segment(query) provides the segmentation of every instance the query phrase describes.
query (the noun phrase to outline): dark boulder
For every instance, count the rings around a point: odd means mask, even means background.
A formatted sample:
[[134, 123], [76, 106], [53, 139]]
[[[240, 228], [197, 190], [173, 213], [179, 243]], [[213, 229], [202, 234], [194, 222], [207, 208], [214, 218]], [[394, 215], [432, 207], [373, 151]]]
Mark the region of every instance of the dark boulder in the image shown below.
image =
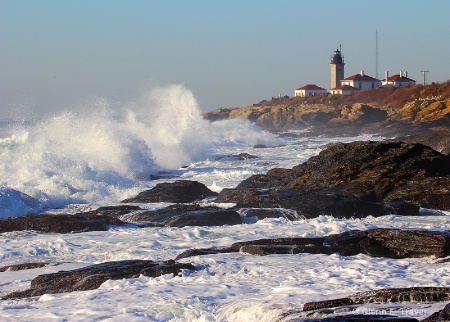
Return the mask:
[[232, 250], [247, 253], [254, 255], [286, 254], [310, 253], [311, 254], [331, 254], [331, 249], [325, 243], [325, 239], [320, 237], [316, 238], [285, 238], [267, 239], [253, 240], [255, 241], [238, 242], [231, 245], [230, 250]]
[[119, 219], [122, 216], [131, 212], [142, 210], [143, 209], [138, 206], [132, 205], [121, 205], [117, 206], [106, 206], [100, 207], [95, 210], [84, 212], [83, 215], [88, 216], [91, 218], [100, 217], [110, 217], [115, 219]]
[[254, 148], [258, 148], [259, 150], [259, 148], [263, 149], [264, 148], [268, 148], [269, 146], [262, 144], [257, 144], [252, 147]]
[[[419, 321], [419, 320], [405, 315], [401, 308], [397, 309], [389, 303], [409, 303], [408, 308], [414, 310], [413, 304], [444, 302], [450, 300], [450, 288], [444, 287], [412, 287], [408, 288], [401, 288], [383, 289], [365, 292], [360, 292], [348, 297], [321, 301], [315, 302], [305, 303], [302, 310], [291, 310], [284, 313], [278, 321], [282, 322], [307, 321], [320, 321], [324, 322], [339, 321], [346, 322], [355, 321]], [[429, 322], [434, 321], [449, 321], [449, 317], [450, 305], [447, 305], [444, 309], [431, 315], [427, 318], [420, 320]], [[357, 310], [359, 305], [369, 304], [373, 302], [377, 306], [369, 308], [369, 312], [365, 314], [350, 314]]]
[[234, 251], [230, 248], [210, 248], [206, 249], [189, 249], [181, 253], [174, 258], [175, 261], [185, 258], [196, 256], [212, 255], [222, 253], [229, 253]]
[[237, 160], [246, 160], [259, 158], [257, 156], [249, 154], [250, 153], [238, 153], [240, 154], [233, 155], [233, 158]]
[[[420, 322], [417, 319], [403, 316], [385, 315], [375, 315], [353, 314], [349, 314], [347, 315], [338, 315], [329, 317], [315, 318], [310, 317], [306, 318], [291, 316], [285, 319], [279, 320], [276, 322], [339, 322]], [[330, 315], [330, 313], [326, 311], [326, 315]]]
[[417, 215], [419, 207], [443, 210], [450, 209], [450, 156], [442, 154], [424, 145], [398, 142], [379, 142], [365, 141], [331, 146], [302, 164], [298, 165], [291, 169], [273, 169], [264, 174], [254, 175], [240, 183], [235, 189], [223, 189], [216, 201], [237, 203], [239, 207], [283, 208], [296, 210], [298, 214], [308, 218], [324, 215], [331, 215], [337, 217], [352, 217], [381, 216], [395, 212], [400, 215]]
[[396, 310], [386, 304], [384, 305], [377, 305], [376, 307], [368, 309], [363, 309], [364, 314], [352, 313], [358, 309], [358, 307], [347, 303], [344, 298], [336, 302], [337, 306], [338, 307], [321, 309], [310, 311], [303, 311], [293, 310], [283, 313], [281, 318], [276, 321], [279, 322], [356, 322], [406, 322], [418, 322], [419, 320], [411, 317], [405, 316], [401, 309]]
[[358, 254], [365, 254], [374, 257], [403, 258], [414, 258], [429, 257], [442, 258], [450, 255], [450, 233], [442, 231], [408, 230], [379, 228], [377, 229], [362, 231], [352, 231], [334, 235], [327, 236], [323, 242], [330, 247], [333, 253], [339, 253], [346, 256], [350, 256]]
[[213, 206], [203, 207], [196, 204], [189, 205], [177, 204], [176, 205], [172, 205], [160, 210], [152, 211], [146, 211], [133, 213], [122, 217], [123, 220], [134, 223], [139, 225], [139, 222], [148, 222], [159, 223], [173, 227], [196, 226], [209, 226], [230, 225], [241, 224], [242, 222], [240, 215], [236, 211], [232, 210], [224, 209]]
[[0, 232], [4, 232], [28, 230], [35, 230], [48, 233], [73, 233], [91, 231], [104, 231], [108, 230], [108, 225], [123, 225], [124, 223], [118, 219], [113, 219], [107, 216], [101, 215], [84, 214], [80, 213], [75, 215], [65, 214], [42, 214], [0, 219]]
[[26, 263], [10, 265], [0, 267], [0, 272], [16, 271], [23, 270], [39, 268], [44, 267], [49, 265], [48, 263], [36, 262], [32, 263]]
[[142, 275], [151, 277], [155, 277], [167, 274], [180, 275], [183, 269], [191, 270], [195, 269], [193, 265], [189, 263], [185, 264], [172, 261], [159, 262], [144, 260], [123, 260], [125, 261], [110, 262], [94, 265], [70, 271], [60, 271], [55, 273], [40, 275], [33, 279], [31, 283], [31, 289], [23, 291], [14, 292], [7, 295], [1, 299], [11, 299], [38, 296], [45, 294], [49, 294], [90, 290], [98, 288], [103, 283], [108, 280], [116, 280], [126, 278], [136, 278]]
[[442, 153], [449, 154], [450, 152], [450, 128], [443, 126], [445, 127], [438, 127], [422, 129], [420, 131], [416, 131], [411, 135], [406, 136], [401, 138], [402, 141], [410, 143], [421, 143], [431, 147], [437, 151]]
[[213, 226], [232, 225], [241, 224], [242, 222], [240, 215], [236, 211], [223, 209], [216, 210], [205, 210], [193, 211], [179, 215], [163, 220], [163, 223], [169, 226], [174, 227], [197, 226]]
[[305, 303], [303, 307], [303, 311], [307, 311], [333, 307], [347, 305], [358, 305], [370, 303], [393, 303], [402, 302], [425, 303], [441, 302], [450, 300], [450, 288], [446, 287], [411, 287], [409, 288], [400, 288], [382, 289], [371, 291], [357, 293], [347, 298], [336, 299], [316, 302]]
[[288, 209], [278, 208], [245, 208], [241, 210], [241, 214], [246, 217], [255, 217], [260, 220], [267, 218], [284, 218], [292, 221], [297, 220], [304, 219], [304, 217], [298, 215], [296, 211]]
[[209, 189], [203, 184], [196, 181], [182, 180], [178, 180], [174, 182], [169, 182], [159, 183], [152, 189], [139, 193], [137, 196], [123, 200], [122, 203], [144, 203], [159, 202], [182, 203], [187, 203], [199, 200], [212, 196], [217, 196], [217, 193]]

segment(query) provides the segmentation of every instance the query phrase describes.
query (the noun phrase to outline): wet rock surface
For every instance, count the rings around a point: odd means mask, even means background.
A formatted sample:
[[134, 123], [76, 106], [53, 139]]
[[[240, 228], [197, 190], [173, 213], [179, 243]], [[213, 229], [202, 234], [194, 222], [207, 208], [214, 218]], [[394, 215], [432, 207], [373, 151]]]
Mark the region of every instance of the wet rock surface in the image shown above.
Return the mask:
[[14, 231], [35, 230], [47, 233], [72, 233], [92, 231], [107, 231], [109, 225], [121, 225], [126, 224], [120, 220], [112, 218], [108, 216], [99, 214], [80, 213], [75, 215], [67, 214], [46, 214], [32, 215], [20, 217], [6, 218], [0, 219], [0, 233]]
[[139, 225], [139, 222], [148, 222], [159, 223], [164, 225], [173, 227], [196, 226], [207, 226], [230, 225], [241, 224], [242, 222], [240, 215], [234, 210], [223, 209], [213, 206], [206, 206], [206, 207], [195, 204], [178, 204], [176, 205], [172, 205], [160, 210], [138, 212], [129, 214], [122, 217], [123, 220]]
[[359, 254], [364, 254], [373, 257], [400, 258], [418, 258], [427, 257], [442, 258], [450, 256], [450, 233], [443, 231], [405, 230], [395, 229], [380, 228], [376, 229], [363, 231], [351, 231], [324, 237], [308, 238], [287, 238], [265, 239], [255, 240], [235, 243], [228, 247], [221, 248], [199, 249], [188, 250], [178, 255], [175, 260], [192, 256], [214, 254], [228, 252], [241, 252], [261, 256], [275, 254], [296, 254], [300, 253], [321, 254], [332, 254], [336, 253], [345, 256], [351, 256]]
[[397, 139], [409, 143], [420, 143], [431, 147], [437, 151], [442, 153], [449, 154], [450, 152], [450, 130], [448, 127], [439, 126], [417, 130], [412, 134], [404, 136]]
[[352, 231], [326, 237], [324, 243], [330, 246], [333, 251], [342, 255], [351, 256], [358, 254], [365, 254], [374, 257], [401, 258], [416, 258], [427, 257], [442, 258], [450, 255], [450, 233], [445, 231], [407, 230], [378, 228], [366, 231]]
[[184, 180], [178, 180], [174, 182], [167, 182], [159, 183], [152, 189], [139, 193], [137, 196], [123, 200], [122, 203], [144, 203], [159, 202], [182, 203], [187, 203], [192, 202], [206, 198], [206, 197], [217, 196], [217, 193], [209, 189], [203, 184], [196, 181]]
[[244, 160], [255, 159], [259, 157], [248, 153], [238, 153], [240, 154], [233, 155], [233, 158], [237, 160]]
[[[446, 287], [411, 287], [409, 288], [401, 288], [383, 289], [365, 292], [360, 292], [348, 297], [315, 302], [305, 303], [302, 310], [285, 312], [279, 322], [308, 321], [340, 321], [344, 322], [357, 321], [419, 321], [419, 320], [405, 315], [401, 308], [390, 306], [383, 306], [383, 304], [398, 303], [410, 303], [409, 310], [414, 310], [410, 305], [425, 303], [431, 303], [448, 301], [450, 298], [450, 288]], [[448, 321], [450, 307], [448, 304], [444, 309], [434, 313], [421, 321]], [[364, 311], [370, 311], [365, 314], [351, 313], [356, 311], [360, 305], [368, 304], [374, 302], [377, 306]]]
[[195, 204], [175, 204], [159, 210], [144, 210], [137, 206], [121, 206], [101, 207], [95, 210], [74, 214], [44, 214], [10, 218], [0, 219], [0, 233], [13, 231], [34, 230], [47, 233], [77, 233], [91, 231], [104, 231], [108, 230], [110, 226], [120, 226], [128, 224], [132, 224], [139, 227], [158, 227], [167, 226], [174, 227], [197, 226], [216, 226], [242, 224], [242, 218], [236, 210], [228, 209], [224, 209], [214, 206], [202, 206]]
[[34, 263], [26, 263], [10, 265], [0, 267], [0, 272], [4, 272], [15, 271], [31, 269], [39, 268], [44, 267], [49, 265], [48, 263], [36, 262]]
[[1, 299], [13, 299], [37, 296], [45, 294], [49, 294], [90, 290], [98, 288], [103, 283], [108, 280], [114, 280], [126, 278], [138, 278], [141, 274], [150, 277], [155, 277], [167, 274], [180, 275], [183, 269], [191, 270], [195, 269], [193, 265], [188, 263], [179, 263], [172, 261], [157, 262], [145, 260], [123, 260], [125, 261], [109, 262], [89, 266], [79, 269], [68, 271], [61, 271], [56, 273], [40, 275], [32, 280], [30, 289], [11, 293]]
[[336, 299], [316, 302], [305, 303], [303, 307], [303, 311], [307, 311], [346, 305], [358, 304], [358, 305], [370, 303], [391, 303], [402, 302], [425, 303], [430, 303], [448, 301], [450, 300], [450, 288], [446, 287], [411, 287], [409, 288], [399, 288], [383, 289], [357, 293], [347, 298]]
[[237, 203], [239, 207], [272, 208], [283, 208], [296, 210], [299, 215], [309, 218], [325, 215], [348, 218], [352, 217], [381, 216], [396, 212], [401, 215], [418, 215], [419, 207], [442, 210], [450, 210], [450, 156], [442, 154], [424, 145], [399, 142], [379, 142], [365, 141], [331, 146], [306, 162], [291, 169], [273, 169], [264, 174], [254, 175], [242, 182], [234, 189], [224, 189], [216, 201]]
[[297, 212], [289, 209], [273, 208], [250, 208], [244, 209], [240, 209], [242, 215], [248, 218], [255, 217], [259, 220], [267, 218], [284, 218], [288, 220], [295, 221], [295, 220], [304, 219], [304, 217], [298, 215]]
[[95, 210], [84, 212], [83, 215], [90, 216], [91, 218], [95, 218], [96, 216], [105, 217], [110, 217], [114, 219], [120, 219], [120, 217], [127, 214], [131, 212], [142, 210], [143, 209], [138, 206], [132, 205], [121, 205], [117, 206], [106, 206], [100, 207]]
[[[327, 310], [324, 312], [319, 311], [314, 313], [309, 316], [303, 312], [295, 313], [287, 313], [284, 318], [279, 319], [277, 322], [376, 322], [380, 321], [397, 322], [418, 322], [419, 320], [414, 318], [402, 316], [388, 315], [382, 315], [350, 314], [343, 315], [341, 314], [337, 314], [333, 316], [333, 311]], [[346, 310], [351, 311], [351, 310], [344, 307], [342, 310]], [[325, 317], [316, 317], [319, 315]], [[439, 320], [432, 320], [435, 321], [441, 321]]]

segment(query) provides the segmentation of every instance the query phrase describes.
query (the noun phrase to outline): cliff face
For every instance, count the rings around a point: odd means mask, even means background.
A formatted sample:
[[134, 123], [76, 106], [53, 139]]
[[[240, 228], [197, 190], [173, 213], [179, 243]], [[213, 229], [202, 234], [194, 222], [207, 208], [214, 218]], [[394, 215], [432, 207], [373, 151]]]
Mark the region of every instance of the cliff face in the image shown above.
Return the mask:
[[450, 81], [440, 84], [433, 84], [426, 86], [418, 85], [408, 88], [386, 88], [370, 90], [347, 95], [319, 95], [307, 97], [278, 98], [241, 108], [219, 109], [204, 114], [204, 117], [211, 121], [232, 118], [245, 118], [255, 122], [266, 130], [281, 130], [317, 127], [321, 129], [329, 129], [340, 128], [344, 131], [353, 130], [375, 130], [377, 123], [382, 128], [386, 127], [382, 122], [395, 123], [402, 128], [414, 125], [414, 127], [428, 127], [449, 124], [450, 112]]
[[392, 114], [392, 118], [395, 119], [406, 122], [420, 123], [437, 125], [441, 125], [450, 124], [450, 99], [434, 98], [430, 99], [419, 99], [412, 102], [406, 104], [399, 110]]
[[283, 106], [275, 106], [263, 108], [260, 114], [254, 115], [256, 124], [268, 130], [280, 130], [304, 128], [315, 126], [322, 126], [327, 124], [330, 120], [339, 116], [339, 110], [331, 106], [316, 104], [317, 105]]
[[301, 129], [315, 127], [327, 127], [331, 129], [338, 127], [349, 130], [354, 129], [360, 129], [370, 125], [380, 125], [384, 122], [396, 123], [402, 127], [408, 125], [426, 127], [450, 125], [450, 98], [440, 98], [419, 99], [405, 104], [402, 108], [395, 110], [384, 107], [375, 107], [361, 103], [356, 103], [351, 106], [337, 106], [322, 104], [278, 105], [270, 106], [254, 106], [226, 109], [218, 109], [204, 114], [205, 118], [211, 121], [239, 118], [244, 118], [254, 122], [266, 130], [276, 130]]
[[203, 114], [206, 119], [214, 121], [231, 118], [244, 118], [254, 122], [263, 128], [270, 131], [274, 131], [294, 129], [316, 128], [325, 129], [348, 128], [348, 130], [357, 130], [366, 125], [378, 122], [382, 122], [388, 120], [388, 113], [384, 110], [359, 103], [352, 106], [335, 107], [331, 105], [319, 104], [315, 104], [311, 105], [305, 104], [294, 106], [281, 105], [258, 107], [253, 106], [227, 110], [222, 109]]

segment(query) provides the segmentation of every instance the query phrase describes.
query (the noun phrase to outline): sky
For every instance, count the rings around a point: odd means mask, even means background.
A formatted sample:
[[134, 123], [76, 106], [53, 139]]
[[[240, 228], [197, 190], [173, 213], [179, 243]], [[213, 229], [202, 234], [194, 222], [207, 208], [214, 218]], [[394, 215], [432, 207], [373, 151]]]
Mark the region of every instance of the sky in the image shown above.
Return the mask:
[[330, 60], [334, 50], [341, 46], [345, 61], [345, 77], [351, 76], [363, 70], [368, 75], [376, 77], [377, 37], [378, 41], [378, 78], [382, 79], [387, 69], [392, 76], [402, 70], [408, 72], [408, 77], [423, 83], [423, 70], [427, 70], [427, 83], [450, 80], [450, 0], [379, 0], [375, 1], [293, 0], [83, 0], [0, 0], [0, 119], [31, 112], [37, 115], [45, 115], [71, 109], [97, 98], [105, 98], [119, 106], [136, 99], [151, 88], [180, 83], [194, 94], [202, 111], [208, 111], [221, 107], [245, 106], [281, 95], [293, 96], [295, 89], [306, 84], [314, 84], [326, 88], [330, 87]]

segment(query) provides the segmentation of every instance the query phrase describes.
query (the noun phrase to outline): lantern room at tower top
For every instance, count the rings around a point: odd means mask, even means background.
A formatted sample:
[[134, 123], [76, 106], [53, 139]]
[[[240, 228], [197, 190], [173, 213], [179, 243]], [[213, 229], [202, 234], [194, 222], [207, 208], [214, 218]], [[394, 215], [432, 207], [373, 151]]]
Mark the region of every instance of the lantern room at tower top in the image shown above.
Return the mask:
[[331, 58], [330, 69], [331, 67], [330, 74], [331, 79], [330, 84], [330, 88], [334, 88], [340, 86], [340, 81], [345, 78], [344, 77], [344, 65], [345, 65], [343, 56], [341, 50], [341, 45], [340, 48], [335, 51], [333, 56]]
[[341, 45], [340, 48], [335, 51], [333, 56], [331, 58], [331, 64], [344, 64], [344, 58], [341, 51]]

